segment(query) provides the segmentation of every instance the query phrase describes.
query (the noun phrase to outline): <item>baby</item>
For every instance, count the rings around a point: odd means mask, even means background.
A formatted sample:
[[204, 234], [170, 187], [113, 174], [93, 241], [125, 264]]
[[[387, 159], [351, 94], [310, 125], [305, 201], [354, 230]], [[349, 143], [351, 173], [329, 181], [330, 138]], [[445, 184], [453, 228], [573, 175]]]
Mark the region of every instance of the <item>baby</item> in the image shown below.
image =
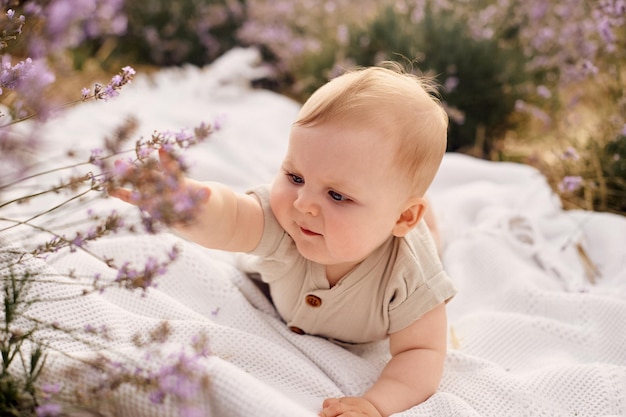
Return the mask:
[[[248, 272], [257, 272], [268, 285], [274, 305], [288, 327], [296, 333], [320, 336], [342, 343], [365, 343], [389, 338], [391, 358], [375, 384], [359, 397], [330, 398], [324, 401], [320, 416], [331, 417], [344, 415], [387, 416], [407, 409], [426, 400], [437, 390], [441, 378], [446, 351], [447, 326], [445, 304], [455, 293], [455, 288], [441, 266], [435, 242], [424, 219], [428, 206], [424, 196], [438, 169], [446, 149], [447, 115], [433, 95], [434, 90], [427, 80], [403, 72], [399, 66], [390, 64], [386, 67], [372, 67], [350, 71], [330, 81], [315, 92], [302, 107], [290, 133], [288, 148], [279, 172], [270, 186], [259, 187], [241, 195], [218, 183], [202, 183], [186, 178], [183, 186], [204, 196], [192, 221], [171, 226], [183, 237], [210, 248], [248, 253], [241, 265]], [[133, 204], [133, 191], [126, 189], [110, 190], [111, 195]], [[175, 170], [174, 161], [161, 151], [162, 170]]]

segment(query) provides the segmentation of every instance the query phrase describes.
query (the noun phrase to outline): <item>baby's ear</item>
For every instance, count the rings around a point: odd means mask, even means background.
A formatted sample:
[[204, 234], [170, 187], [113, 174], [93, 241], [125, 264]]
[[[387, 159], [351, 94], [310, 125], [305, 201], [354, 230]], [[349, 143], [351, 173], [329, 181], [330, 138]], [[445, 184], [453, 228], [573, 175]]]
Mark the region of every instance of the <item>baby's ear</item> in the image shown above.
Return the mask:
[[427, 209], [428, 204], [426, 198], [414, 198], [409, 201], [406, 208], [400, 215], [392, 231], [394, 236], [399, 237], [403, 237], [416, 226], [423, 217]]

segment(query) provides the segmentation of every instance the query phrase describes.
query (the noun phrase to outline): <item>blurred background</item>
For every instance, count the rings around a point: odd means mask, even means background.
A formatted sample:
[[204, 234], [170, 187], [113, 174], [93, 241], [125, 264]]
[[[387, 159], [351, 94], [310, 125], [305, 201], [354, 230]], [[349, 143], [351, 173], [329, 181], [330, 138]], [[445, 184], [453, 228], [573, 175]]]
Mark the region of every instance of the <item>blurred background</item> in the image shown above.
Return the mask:
[[[302, 102], [320, 85], [353, 65], [372, 65], [384, 60], [397, 60], [415, 72], [433, 76], [441, 86], [440, 94], [451, 120], [448, 152], [461, 152], [491, 160], [521, 162], [535, 166], [546, 176], [566, 207], [626, 214], [626, 98], [624, 81], [626, 57], [626, 0], [334, 0], [62, 0], [30, 1], [0, 0], [4, 10], [1, 20], [3, 65], [1, 102], [14, 119], [29, 114], [45, 115], [45, 104], [79, 99], [82, 86], [107, 79], [127, 65], [146, 75], [170, 66], [205, 66], [235, 46], [258, 47], [271, 74], [254, 82], [257, 88], [270, 89]], [[28, 58], [45, 63], [45, 73], [54, 77], [33, 77], [15, 88], [7, 69]], [[11, 142], [4, 140], [0, 145], [5, 151]]]

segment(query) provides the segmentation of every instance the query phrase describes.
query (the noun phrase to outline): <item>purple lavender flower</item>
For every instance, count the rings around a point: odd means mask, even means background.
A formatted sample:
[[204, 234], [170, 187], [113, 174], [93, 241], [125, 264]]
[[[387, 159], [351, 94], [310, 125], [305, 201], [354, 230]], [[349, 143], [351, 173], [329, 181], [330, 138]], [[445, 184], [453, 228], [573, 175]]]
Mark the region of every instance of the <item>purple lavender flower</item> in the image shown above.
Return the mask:
[[181, 129], [179, 132], [174, 135], [175, 140], [178, 145], [182, 148], [184, 149], [189, 147], [190, 146], [192, 142], [194, 137], [189, 131], [185, 129]]
[[204, 417], [206, 414], [202, 408], [195, 406], [181, 406], [180, 409], [180, 416], [183, 417]]
[[69, 242], [70, 246], [70, 250], [71, 252], [75, 252], [77, 248], [83, 247], [85, 243], [85, 240], [83, 236], [80, 232], [77, 232], [75, 237]]
[[577, 190], [582, 186], [583, 180], [582, 176], [565, 176], [562, 180], [558, 185], [559, 191], [564, 192], [573, 192]]
[[174, 200], [174, 210], [178, 213], [184, 213], [193, 210], [197, 203], [194, 197], [184, 190], [179, 190], [175, 193]]
[[616, 38], [611, 27], [609, 19], [603, 16], [597, 23], [597, 29], [603, 40], [607, 44], [612, 44], [615, 42]]
[[[118, 90], [132, 81], [135, 71], [131, 67], [125, 66], [121, 72], [112, 77], [112, 78], [106, 87], [98, 83], [94, 84], [94, 91], [93, 96], [97, 99], [108, 101], [108, 100], [119, 96]], [[83, 98], [86, 98], [85, 93], [86, 89], [83, 89]]]
[[161, 274], [165, 273], [165, 268], [161, 265], [160, 264], [157, 259], [153, 257], [149, 257], [146, 262], [144, 269], [144, 270], [146, 274]]
[[201, 389], [201, 378], [199, 378], [203, 373], [204, 369], [199, 361], [202, 356], [198, 355], [188, 355], [186, 352], [182, 351], [177, 354], [172, 355], [170, 358], [171, 362], [166, 364], [160, 368], [156, 375], [158, 379], [159, 390], [167, 395], [171, 395], [179, 400], [188, 401], [193, 399]]
[[122, 85], [123, 79], [122, 75], [118, 74], [114, 76], [113, 76], [111, 80], [110, 85], [113, 87], [118, 87]]
[[24, 6], [24, 10], [27, 14], [36, 16], [40, 16], [42, 14], [43, 10], [41, 5], [31, 2], [27, 2]]
[[594, 63], [589, 60], [585, 60], [582, 64], [583, 72], [586, 75], [594, 75], [598, 74], [599, 70], [598, 69], [594, 64]]
[[157, 404], [163, 404], [165, 397], [166, 396], [164, 392], [159, 390], [154, 390], [156, 391], [151, 392], [149, 396], [149, 399], [152, 403]]
[[347, 25], [345, 24], [340, 24], [337, 28], [337, 36], [336, 34], [337, 42], [341, 45], [347, 45], [349, 41], [349, 30]]
[[537, 2], [533, 2], [531, 6], [530, 16], [533, 22], [543, 18], [545, 15], [548, 9], [548, 2], [544, 1], [541, 1]]
[[[12, 64], [10, 55], [3, 55], [0, 70], [0, 91], [4, 91], [5, 89], [17, 91], [21, 99], [22, 105], [16, 105], [14, 109], [19, 117], [24, 117], [31, 113], [37, 114], [40, 118], [45, 119], [49, 113], [51, 103], [46, 100], [41, 100], [42, 91], [50, 84], [54, 81], [55, 77], [44, 61], [38, 61], [28, 58], [13, 65]], [[30, 110], [21, 114], [21, 107], [22, 107]]]
[[164, 370], [165, 372], [159, 376], [159, 387], [164, 393], [175, 396], [179, 400], [187, 401], [193, 399], [200, 390], [200, 384], [185, 375], [184, 370], [182, 372], [174, 367], [170, 367], [168, 370]]
[[46, 383], [41, 386], [42, 393], [43, 392], [47, 394], [54, 394], [59, 393], [61, 389], [61, 385], [57, 383], [51, 384]]
[[145, 147], [141, 147], [137, 149], [137, 157], [139, 160], [143, 160], [149, 157], [153, 150], [149, 148]]
[[92, 240], [98, 237], [98, 230], [95, 226], [91, 226], [87, 231], [86, 239]]
[[215, 130], [220, 130], [223, 126], [225, 121], [227, 120], [228, 116], [226, 113], [222, 112], [217, 115], [214, 120], [212, 125]]
[[[164, 363], [156, 370], [148, 373], [148, 379], [154, 383], [152, 392], [148, 395], [151, 403], [162, 404], [168, 398], [177, 404], [180, 417], [199, 417], [206, 414], [204, 408], [197, 403], [198, 395], [205, 389], [208, 382], [205, 369], [200, 361], [205, 355], [203, 353], [189, 354], [183, 348], [180, 352], [171, 354], [165, 358], [158, 358]], [[156, 353], [161, 356], [159, 352], [154, 352], [147, 356], [148, 361]]]
[[180, 252], [180, 250], [177, 246], [173, 246], [171, 250], [167, 252], [168, 258], [171, 262], [172, 261], [176, 260], [179, 256]]
[[537, 88], [537, 94], [543, 98], [550, 98], [552, 95], [551, 91], [544, 85], [539, 85]]
[[92, 148], [90, 154], [90, 161], [93, 160], [97, 159], [101, 157], [103, 153], [103, 150], [100, 148]]
[[122, 68], [122, 69], [124, 76], [124, 78], [132, 78], [136, 73], [136, 72], [133, 68], [129, 66], [126, 66]]
[[110, 99], [118, 97], [119, 95], [118, 91], [117, 91], [115, 86], [114, 86], [110, 84], [105, 87], [105, 88], [102, 93], [102, 94], [101, 98], [107, 101]]
[[455, 76], [450, 76], [445, 80], [444, 84], [444, 88], [445, 88], [447, 92], [451, 92], [455, 90], [458, 86], [460, 82], [459, 78]]
[[169, 153], [173, 152], [175, 149], [174, 144], [170, 142], [165, 142], [161, 145], [162, 147], [162, 149]]
[[570, 146], [565, 150], [561, 156], [561, 159], [566, 160], [579, 160], [580, 158], [579, 154], [577, 152], [574, 148]]
[[31, 57], [14, 65], [11, 64], [11, 57], [5, 54], [2, 58], [2, 70], [0, 74], [0, 87], [15, 90], [21, 81], [27, 81], [34, 76], [34, 63]]
[[60, 415], [62, 411], [61, 405], [52, 403], [48, 403], [41, 405], [36, 408], [36, 413], [37, 417], [56, 417]]
[[40, 39], [49, 46], [33, 45], [37, 50], [60, 50], [77, 46], [87, 39], [92, 39], [102, 35], [120, 35], [126, 31], [127, 19], [123, 12], [123, 0], [94, 0], [90, 1], [78, 0], [52, 0], [40, 12], [40, 16], [44, 17], [44, 29], [47, 35], [45, 39]]
[[115, 281], [121, 285], [129, 289], [138, 289], [147, 290], [148, 288], [157, 286], [155, 280], [158, 276], [163, 275], [167, 272], [167, 266], [174, 260], [170, 259], [168, 261], [160, 262], [156, 257], [148, 257], [148, 258], [142, 268], [135, 268], [131, 266], [129, 262], [125, 262], [119, 269]]
[[124, 161], [120, 160], [116, 160], [113, 165], [111, 172], [111, 175], [116, 176], [123, 176], [127, 174], [130, 170], [131, 168], [131, 164], [127, 163]]
[[[46, 383], [40, 387], [41, 391], [41, 398], [46, 401], [49, 401], [53, 395], [58, 394], [61, 390], [61, 385], [57, 383], [51, 384]], [[55, 416], [61, 411], [60, 408], [57, 404], [47, 403], [47, 407], [42, 410], [42, 412], [53, 412]], [[58, 412], [54, 413], [57, 409], [56, 405], [58, 408]], [[39, 415], [39, 412], [36, 414]]]

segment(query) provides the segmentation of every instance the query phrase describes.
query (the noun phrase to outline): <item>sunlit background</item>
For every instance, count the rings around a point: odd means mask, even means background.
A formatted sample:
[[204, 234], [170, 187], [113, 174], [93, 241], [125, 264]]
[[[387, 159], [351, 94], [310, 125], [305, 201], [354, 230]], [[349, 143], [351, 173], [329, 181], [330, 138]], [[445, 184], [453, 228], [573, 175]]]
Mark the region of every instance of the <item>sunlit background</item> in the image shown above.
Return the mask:
[[[168, 66], [206, 65], [234, 46], [253, 46], [260, 49], [272, 75], [256, 82], [257, 88], [268, 88], [301, 101], [325, 81], [353, 65], [371, 65], [384, 60], [397, 60], [413, 71], [433, 75], [441, 86], [441, 95], [450, 116], [449, 151], [462, 152], [493, 160], [509, 160], [532, 164], [540, 169], [563, 199], [565, 207], [624, 213], [626, 209], [626, 99], [624, 87], [626, 24], [626, 2], [622, 0], [391, 0], [333, 1], [299, 0], [286, 1], [272, 0], [55, 0], [36, 2], [3, 1], [5, 8], [14, 10], [15, 16], [2, 15], [2, 24], [10, 29], [20, 14], [27, 17], [17, 40], [10, 39], [11, 31], [5, 29], [4, 65], [2, 102], [15, 114], [45, 113], [44, 103], [35, 91], [42, 88], [51, 98], [66, 101], [79, 97], [84, 84], [115, 73], [128, 64], [143, 74]], [[46, 59], [49, 72], [56, 75], [54, 83], [33, 80], [10, 92], [6, 66], [28, 57]]]
[[[205, 416], [204, 404], [179, 385], [203, 393], [218, 386], [215, 404], [240, 410], [260, 399], [285, 413], [283, 396], [263, 398], [269, 385], [238, 385], [240, 374], [289, 383], [288, 396], [299, 390], [319, 407], [320, 386], [357, 386], [367, 380], [352, 361], [329, 355], [289, 339], [294, 334], [257, 316], [234, 266], [227, 270], [212, 251], [178, 250], [179, 241], [155, 235], [161, 220], [186, 221], [202, 194], [185, 195], [183, 150], [220, 129], [220, 114], [188, 132], [161, 131], [136, 140], [137, 119], [128, 118], [119, 126], [110, 107], [98, 107], [78, 124], [56, 126], [56, 135], [47, 135], [69, 106], [113, 99], [140, 73], [143, 87], [128, 103], [152, 121], [173, 115], [208, 117], [197, 103], [222, 99], [210, 88], [195, 95], [199, 81], [221, 87], [231, 81], [215, 75], [213, 63], [229, 51], [228, 76], [241, 66], [257, 75], [249, 89], [250, 74], [238, 80], [248, 96], [270, 96], [276, 104], [247, 115], [266, 101], [232, 99], [228, 105], [247, 110], [229, 135], [242, 140], [215, 142], [224, 150], [247, 149], [237, 165], [209, 146], [196, 156], [231, 180], [245, 180], [270, 167], [268, 137], [281, 139], [280, 129], [260, 133], [259, 124], [279, 120], [287, 133], [288, 117], [316, 88], [349, 68], [393, 59], [411, 71], [435, 78], [450, 121], [447, 161], [461, 162], [457, 171], [439, 171], [448, 189], [438, 197], [447, 233], [446, 268], [460, 285], [450, 328], [450, 344], [457, 352], [449, 367], [464, 383], [448, 385], [450, 404], [471, 406], [503, 414], [494, 399], [521, 413], [582, 415], [591, 409], [622, 410], [624, 359], [624, 218], [594, 212], [626, 213], [626, 0], [9, 0], [0, 2], [0, 296], [0, 416], [41, 417], [103, 415], [99, 410], [119, 406], [112, 398], [119, 387], [132, 405], [154, 411], [167, 398], [185, 417]], [[159, 213], [174, 213], [172, 218], [137, 211], [118, 213], [106, 190], [147, 183], [169, 185], [146, 195], [161, 203]], [[179, 158], [176, 173], [164, 182], [149, 154], [157, 148]], [[112, 352], [119, 346], [118, 356], [75, 359], [62, 375], [46, 356], [71, 360], [71, 352]], [[110, 129], [102, 148], [93, 148], [85, 124]], [[330, 375], [309, 378], [314, 365], [351, 382], [327, 385]], [[181, 349], [174, 357], [165, 342], [174, 330]], [[228, 365], [227, 372], [207, 371], [206, 362]], [[133, 171], [113, 162], [122, 156], [136, 163]], [[118, 289], [136, 297], [117, 304]], [[159, 78], [167, 79], [158, 96], [151, 93]], [[206, 328], [219, 350], [209, 352]], [[177, 337], [186, 331], [194, 334], [188, 343]], [[248, 67], [247, 55], [263, 60]], [[260, 171], [243, 170], [245, 165], [260, 165]], [[61, 149], [76, 139], [81, 147]], [[498, 183], [501, 172], [509, 172], [511, 177]], [[489, 165], [474, 178], [470, 171]], [[176, 316], [172, 328], [162, 320]], [[261, 146], [246, 148], [245, 139]], [[487, 181], [499, 187], [481, 187]], [[208, 295], [194, 289], [209, 288]]]

